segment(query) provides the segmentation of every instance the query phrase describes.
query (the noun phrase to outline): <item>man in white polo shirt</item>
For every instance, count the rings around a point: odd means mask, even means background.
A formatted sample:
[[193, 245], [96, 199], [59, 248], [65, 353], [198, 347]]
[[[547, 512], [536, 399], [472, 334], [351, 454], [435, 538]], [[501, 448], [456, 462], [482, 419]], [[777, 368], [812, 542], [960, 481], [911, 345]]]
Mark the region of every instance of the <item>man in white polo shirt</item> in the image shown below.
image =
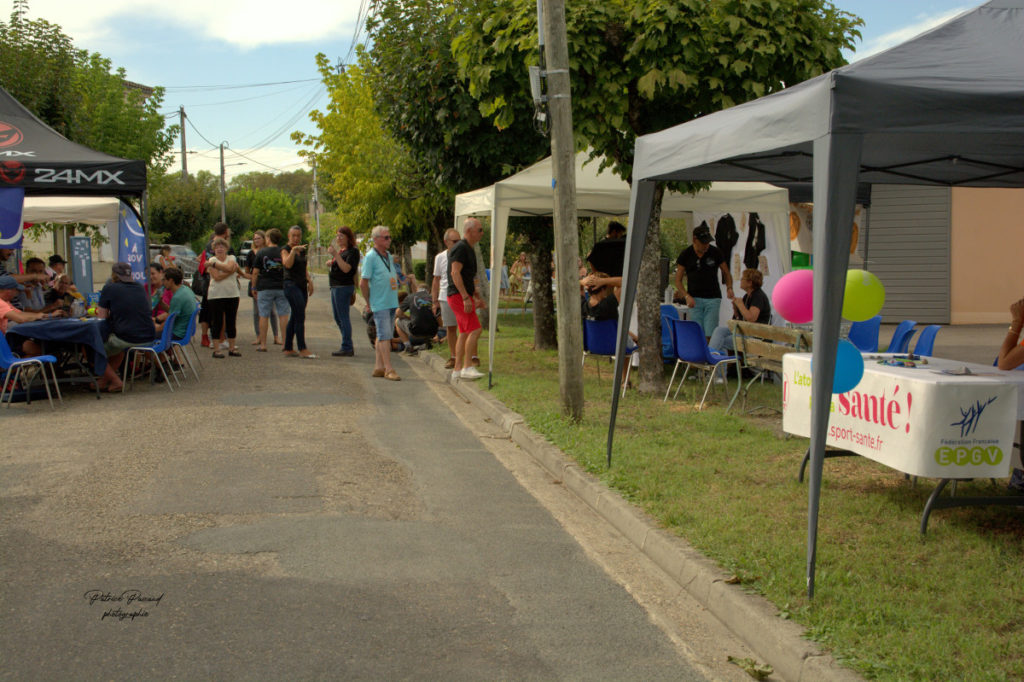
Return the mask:
[[431, 289], [434, 313], [441, 311], [443, 325], [446, 327], [447, 333], [446, 337], [449, 348], [450, 357], [445, 366], [447, 370], [455, 367], [455, 353], [458, 334], [457, 320], [447, 301], [448, 282], [447, 273], [448, 255], [451, 249], [459, 240], [460, 236], [456, 229], [447, 229], [444, 235], [445, 250], [437, 254], [434, 261], [433, 278]]

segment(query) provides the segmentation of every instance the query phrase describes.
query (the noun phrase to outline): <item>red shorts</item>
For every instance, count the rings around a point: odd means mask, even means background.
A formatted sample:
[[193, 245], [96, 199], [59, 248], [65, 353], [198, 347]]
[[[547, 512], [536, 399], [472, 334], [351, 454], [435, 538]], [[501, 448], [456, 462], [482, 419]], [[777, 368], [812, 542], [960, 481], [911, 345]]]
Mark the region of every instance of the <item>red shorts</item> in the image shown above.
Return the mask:
[[457, 293], [448, 296], [448, 303], [456, 317], [458, 328], [460, 334], [467, 334], [481, 328], [475, 307], [467, 314], [464, 309], [464, 301], [461, 295]]

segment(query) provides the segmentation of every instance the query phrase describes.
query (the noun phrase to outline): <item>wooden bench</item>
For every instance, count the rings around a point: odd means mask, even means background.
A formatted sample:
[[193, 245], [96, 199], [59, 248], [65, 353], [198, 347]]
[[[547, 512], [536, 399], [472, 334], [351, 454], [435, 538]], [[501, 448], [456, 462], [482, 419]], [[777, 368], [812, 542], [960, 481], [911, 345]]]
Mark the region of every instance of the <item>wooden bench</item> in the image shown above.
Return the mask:
[[[742, 389], [744, 407], [750, 386], [756, 381], [763, 378], [766, 372], [782, 373], [782, 357], [789, 352], [810, 352], [812, 348], [812, 333], [804, 330], [736, 320], [729, 320], [729, 326], [733, 334], [735, 352], [740, 358], [740, 367], [752, 370], [755, 374]], [[740, 383], [743, 381], [741, 372]]]

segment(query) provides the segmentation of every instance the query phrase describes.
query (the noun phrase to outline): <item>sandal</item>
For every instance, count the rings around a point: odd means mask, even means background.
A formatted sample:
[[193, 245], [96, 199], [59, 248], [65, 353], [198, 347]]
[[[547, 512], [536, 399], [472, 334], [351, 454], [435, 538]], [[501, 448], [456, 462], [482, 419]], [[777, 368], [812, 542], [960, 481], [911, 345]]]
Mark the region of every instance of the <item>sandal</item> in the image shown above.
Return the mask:
[[372, 373], [372, 376], [376, 378], [380, 378], [385, 377], [385, 370], [383, 369], [374, 369]]
[[285, 357], [295, 357], [299, 356], [299, 352], [292, 350], [283, 350], [282, 353]]
[[393, 370], [392, 370], [384, 374], [384, 378], [391, 381], [400, 381], [401, 379], [399, 375]]
[[229, 350], [228, 355], [232, 357], [241, 357], [242, 355], [239, 351], [235, 350]]
[[299, 357], [303, 359], [317, 359], [318, 356], [314, 353], [310, 353], [304, 355], [300, 353]]
[[212, 357], [218, 359], [223, 359], [226, 357], [223, 353], [219, 351], [215, 351], [214, 353], [213, 351]]
[[259, 346], [261, 347], [257, 347], [256, 351], [259, 352], [267, 352], [267, 348], [263, 346]]

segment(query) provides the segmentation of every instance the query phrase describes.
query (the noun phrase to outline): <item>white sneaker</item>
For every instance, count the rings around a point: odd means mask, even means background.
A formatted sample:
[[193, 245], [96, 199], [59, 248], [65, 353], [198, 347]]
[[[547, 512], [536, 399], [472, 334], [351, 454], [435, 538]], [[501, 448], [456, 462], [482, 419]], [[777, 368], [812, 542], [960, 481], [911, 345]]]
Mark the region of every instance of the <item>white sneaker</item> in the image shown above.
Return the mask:
[[718, 385], [722, 385], [726, 383], [725, 379], [721, 376], [717, 374], [714, 380], [714, 384]]
[[468, 366], [463, 369], [460, 374], [460, 378], [474, 380], [479, 379], [485, 375], [473, 366]]
[[225, 341], [221, 342], [219, 348], [222, 349], [228, 349], [231, 347], [230, 346], [229, 342]]

